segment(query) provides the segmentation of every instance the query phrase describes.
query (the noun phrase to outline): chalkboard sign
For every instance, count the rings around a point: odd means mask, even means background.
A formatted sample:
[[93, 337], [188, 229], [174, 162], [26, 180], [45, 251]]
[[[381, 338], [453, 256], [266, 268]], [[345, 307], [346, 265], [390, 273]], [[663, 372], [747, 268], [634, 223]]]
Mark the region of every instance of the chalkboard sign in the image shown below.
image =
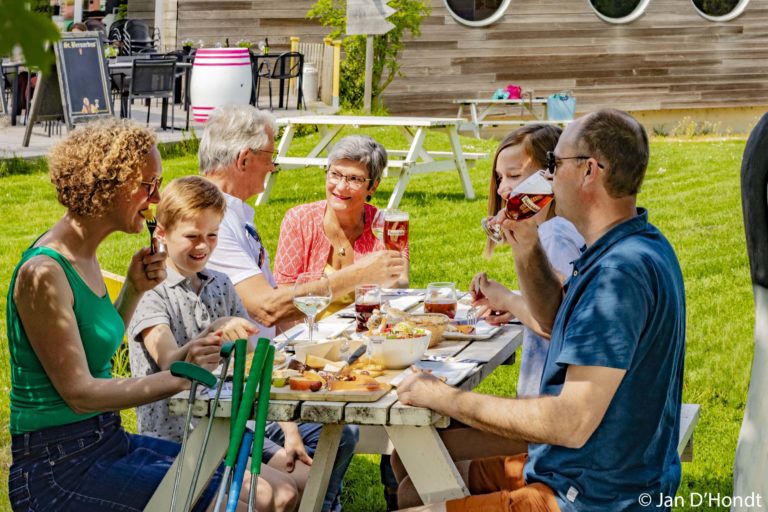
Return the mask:
[[62, 34], [62, 39], [54, 45], [65, 118], [69, 127], [105, 116], [113, 116], [110, 98], [110, 89], [107, 79], [106, 65], [101, 40], [97, 33], [85, 32], [87, 33]]
[[55, 66], [47, 73], [41, 72], [32, 98], [29, 121], [26, 127], [22, 147], [28, 147], [34, 124], [39, 121], [62, 120], [66, 122], [68, 129], [72, 129], [74, 125], [113, 115], [106, 64], [99, 34], [96, 32], [62, 33], [62, 40], [54, 44]]

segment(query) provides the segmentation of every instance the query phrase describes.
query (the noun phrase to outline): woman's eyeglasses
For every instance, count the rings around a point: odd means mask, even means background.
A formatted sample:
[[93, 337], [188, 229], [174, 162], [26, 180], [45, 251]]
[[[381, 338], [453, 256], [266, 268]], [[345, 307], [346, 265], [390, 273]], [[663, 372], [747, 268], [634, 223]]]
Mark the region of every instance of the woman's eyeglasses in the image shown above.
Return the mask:
[[[576, 159], [581, 160], [585, 160], [593, 157], [583, 155], [579, 156], [565, 157], [556, 157], [553, 151], [548, 151], [546, 154], [546, 164], [548, 172], [553, 176], [556, 174], [558, 168], [561, 164], [563, 160]], [[604, 169], [604, 166], [598, 162], [597, 164], [600, 169]]]
[[327, 181], [331, 184], [337, 185], [343, 181], [345, 181], [350, 188], [354, 190], [359, 190], [368, 183], [371, 179], [359, 177], [360, 176], [348, 176], [333, 170], [331, 170], [326, 172]]
[[147, 187], [147, 192], [149, 197], [152, 197], [159, 189], [163, 181], [163, 177], [155, 177], [150, 181], [142, 181], [140, 184]]

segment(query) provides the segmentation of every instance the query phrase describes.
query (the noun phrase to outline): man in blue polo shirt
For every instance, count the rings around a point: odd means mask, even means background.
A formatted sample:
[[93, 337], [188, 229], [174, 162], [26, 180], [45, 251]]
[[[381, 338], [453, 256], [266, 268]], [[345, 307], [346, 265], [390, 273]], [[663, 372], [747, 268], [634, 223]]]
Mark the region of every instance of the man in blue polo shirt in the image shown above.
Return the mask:
[[415, 374], [397, 388], [401, 402], [427, 407], [487, 432], [530, 443], [528, 452], [517, 456], [483, 459], [459, 466], [473, 496], [425, 507], [431, 510], [542, 510], [645, 510], [670, 501], [680, 483], [680, 461], [676, 451], [680, 417], [685, 339], [685, 310], [683, 280], [677, 259], [669, 242], [648, 220], [648, 212], [635, 204], [648, 162], [648, 138], [642, 126], [627, 113], [616, 110], [602, 110], [584, 116], [568, 126], [548, 159], [558, 214], [572, 222], [587, 242], [581, 257], [574, 262], [572, 274], [562, 286], [548, 264], [532, 222], [502, 222], [513, 250], [521, 289], [537, 322], [552, 334], [538, 399], [510, 399], [457, 390], [426, 374]]

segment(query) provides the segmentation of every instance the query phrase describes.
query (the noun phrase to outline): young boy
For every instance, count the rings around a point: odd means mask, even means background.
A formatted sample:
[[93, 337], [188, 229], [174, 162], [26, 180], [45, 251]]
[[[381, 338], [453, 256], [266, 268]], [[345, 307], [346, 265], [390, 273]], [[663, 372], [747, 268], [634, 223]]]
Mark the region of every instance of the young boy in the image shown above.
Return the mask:
[[[227, 204], [219, 189], [205, 178], [191, 176], [173, 180], [166, 188], [157, 209], [156, 237], [168, 253], [166, 280], [143, 296], [128, 328], [131, 369], [134, 376], [142, 376], [168, 369], [172, 362], [181, 360], [191, 362], [212, 370], [220, 363], [219, 351], [223, 342], [256, 335], [258, 330], [249, 319], [231, 281], [225, 274], [204, 268], [216, 245], [219, 227]], [[266, 466], [270, 458], [283, 448], [265, 438], [264, 461], [261, 476], [270, 484], [258, 487], [257, 505], [259, 510], [292, 510], [298, 498], [296, 483], [289, 475]], [[137, 407], [138, 431], [143, 434], [180, 442], [184, 428], [184, 417], [169, 414], [167, 399]]]

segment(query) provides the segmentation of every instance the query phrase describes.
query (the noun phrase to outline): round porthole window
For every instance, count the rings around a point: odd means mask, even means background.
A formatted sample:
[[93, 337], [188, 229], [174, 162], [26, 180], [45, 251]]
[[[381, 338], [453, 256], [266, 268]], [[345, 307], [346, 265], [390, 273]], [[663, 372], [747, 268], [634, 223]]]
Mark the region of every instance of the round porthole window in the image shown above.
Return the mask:
[[503, 16], [512, 0], [444, 0], [446, 6], [450, 15], [460, 23], [468, 26], [477, 27], [486, 26], [495, 22]]
[[608, 22], [619, 24], [628, 23], [638, 18], [645, 10], [650, 0], [589, 0], [590, 5], [598, 17]]
[[728, 21], [738, 16], [743, 12], [747, 5], [749, 0], [692, 0], [694, 7], [701, 16], [711, 21]]

